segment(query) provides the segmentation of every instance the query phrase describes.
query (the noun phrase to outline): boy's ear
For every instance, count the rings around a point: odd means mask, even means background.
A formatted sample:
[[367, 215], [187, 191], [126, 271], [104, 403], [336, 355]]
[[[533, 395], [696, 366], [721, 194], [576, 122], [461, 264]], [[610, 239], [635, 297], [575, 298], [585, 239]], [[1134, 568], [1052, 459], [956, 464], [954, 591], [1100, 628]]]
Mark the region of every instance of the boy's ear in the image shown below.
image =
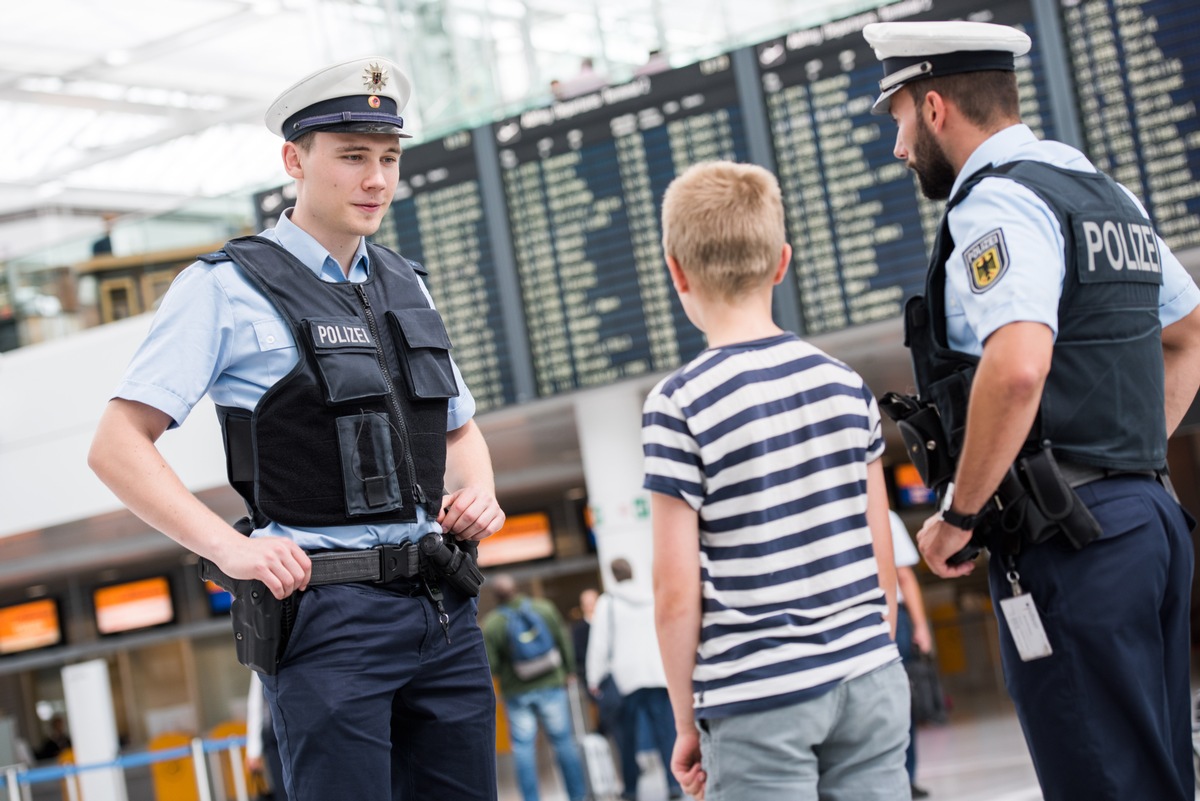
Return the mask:
[[676, 291], [682, 294], [690, 291], [687, 277], [673, 256], [666, 255], [665, 258], [672, 281]]
[[784, 243], [781, 253], [780, 260], [777, 266], [773, 281], [773, 285], [777, 285], [781, 283], [786, 273], [792, 257], [792, 249], [789, 243]]

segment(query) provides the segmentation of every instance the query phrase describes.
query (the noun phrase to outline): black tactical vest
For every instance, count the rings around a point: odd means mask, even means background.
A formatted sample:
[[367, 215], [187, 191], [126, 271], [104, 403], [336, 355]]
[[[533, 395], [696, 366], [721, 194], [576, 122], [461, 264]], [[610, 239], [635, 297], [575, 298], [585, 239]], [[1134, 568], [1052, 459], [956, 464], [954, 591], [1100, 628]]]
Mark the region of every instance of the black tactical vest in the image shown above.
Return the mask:
[[[955, 458], [961, 448], [970, 383], [978, 357], [951, 350], [946, 343], [945, 280], [947, 263], [955, 247], [949, 228], [949, 213], [984, 177], [1005, 176], [1037, 194], [1057, 216], [1065, 241], [1065, 276], [1058, 312], [1058, 332], [1050, 371], [1027, 449], [1036, 450], [1048, 444], [1058, 459], [1116, 470], [1151, 470], [1165, 467], [1164, 373], [1158, 305], [1162, 275], [1157, 240], [1149, 220], [1111, 178], [1101, 173], [1077, 172], [1034, 161], [1020, 161], [982, 170], [971, 177], [947, 204], [927, 277], [925, 303], [916, 297], [906, 310], [906, 344], [911, 348], [919, 395], [937, 406]], [[979, 263], [954, 267], [988, 269], [986, 252], [978, 254]]]
[[253, 411], [219, 406], [230, 483], [245, 499], [257, 526], [269, 521], [298, 526], [327, 526], [414, 521], [418, 504], [435, 517], [442, 498], [448, 398], [458, 394], [450, 359], [450, 342], [441, 318], [422, 293], [415, 267], [393, 251], [368, 244], [372, 275], [363, 283], [329, 283], [322, 280], [279, 245], [260, 237], [242, 237], [228, 241], [222, 251], [200, 257], [207, 262], [232, 260], [290, 324], [300, 357], [295, 369], [267, 390]]

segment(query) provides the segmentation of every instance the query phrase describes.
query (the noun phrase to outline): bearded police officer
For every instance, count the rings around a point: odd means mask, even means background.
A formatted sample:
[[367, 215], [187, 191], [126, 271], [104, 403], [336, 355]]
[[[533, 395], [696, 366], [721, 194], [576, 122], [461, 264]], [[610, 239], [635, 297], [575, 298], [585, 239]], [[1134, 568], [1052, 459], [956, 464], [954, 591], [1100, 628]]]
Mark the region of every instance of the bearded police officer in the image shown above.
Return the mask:
[[[397, 184], [409, 80], [386, 58], [366, 58], [331, 66], [301, 80], [277, 98], [266, 115], [267, 128], [283, 137], [282, 164], [296, 184], [296, 205], [260, 236], [237, 238], [185, 270], [174, 283], [99, 425], [89, 459], [98, 476], [141, 518], [202, 557], [213, 573], [239, 588], [234, 617], [239, 659], [261, 671], [275, 722], [288, 798], [299, 801], [335, 799], [495, 799], [494, 697], [473, 595], [479, 585], [467, 544], [497, 531], [502, 524], [487, 447], [473, 419], [474, 402], [450, 356], [447, 332], [420, 278], [422, 270], [391, 251], [365, 243], [387, 213]], [[218, 405], [231, 483], [248, 502], [247, 537], [208, 510], [166, 465], [155, 444], [164, 431], [180, 424], [205, 393]]]
[[932, 570], [946, 578], [971, 573], [969, 541], [989, 547], [992, 595], [998, 614], [1004, 670], [1046, 799], [1193, 798], [1189, 713], [1189, 600], [1193, 558], [1188, 519], [1164, 479], [1167, 437], [1180, 421], [1200, 383], [1200, 291], [1153, 229], [1141, 204], [1070, 146], [1038, 139], [1019, 119], [1014, 59], [1030, 50], [1029, 37], [1006, 26], [964, 22], [870, 24], [863, 32], [885, 67], [875, 111], [890, 114], [899, 127], [894, 152], [915, 172], [924, 195], [948, 201], [922, 298], [910, 300], [905, 319], [919, 395], [886, 397], [925, 479], [943, 493], [942, 511], [926, 522], [917, 539]]

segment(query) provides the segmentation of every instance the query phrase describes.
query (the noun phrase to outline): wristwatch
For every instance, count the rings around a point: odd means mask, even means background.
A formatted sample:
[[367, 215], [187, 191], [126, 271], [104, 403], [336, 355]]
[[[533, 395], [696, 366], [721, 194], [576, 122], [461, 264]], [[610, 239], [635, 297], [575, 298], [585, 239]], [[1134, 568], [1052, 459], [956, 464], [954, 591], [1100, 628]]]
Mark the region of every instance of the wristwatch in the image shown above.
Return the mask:
[[955, 486], [952, 481], [948, 486], [942, 505], [940, 513], [943, 520], [953, 526], [966, 531], [973, 531], [982, 516], [982, 512], [971, 514], [964, 514], [953, 511], [952, 505]]

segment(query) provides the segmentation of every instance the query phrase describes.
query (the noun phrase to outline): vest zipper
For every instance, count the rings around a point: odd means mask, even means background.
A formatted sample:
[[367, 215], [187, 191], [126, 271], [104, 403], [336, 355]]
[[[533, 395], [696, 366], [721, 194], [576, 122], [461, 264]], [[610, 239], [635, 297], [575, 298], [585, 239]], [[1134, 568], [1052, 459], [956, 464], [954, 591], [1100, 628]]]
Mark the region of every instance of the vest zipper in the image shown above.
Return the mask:
[[398, 400], [396, 390], [385, 358], [377, 322], [367, 295], [360, 284], [355, 284], [355, 289], [365, 313], [369, 329], [375, 341], [375, 353], [387, 387], [389, 405], [397, 426], [404, 449], [404, 455], [414, 499], [419, 504], [426, 504], [426, 497], [418, 482], [411, 449], [411, 442]]

